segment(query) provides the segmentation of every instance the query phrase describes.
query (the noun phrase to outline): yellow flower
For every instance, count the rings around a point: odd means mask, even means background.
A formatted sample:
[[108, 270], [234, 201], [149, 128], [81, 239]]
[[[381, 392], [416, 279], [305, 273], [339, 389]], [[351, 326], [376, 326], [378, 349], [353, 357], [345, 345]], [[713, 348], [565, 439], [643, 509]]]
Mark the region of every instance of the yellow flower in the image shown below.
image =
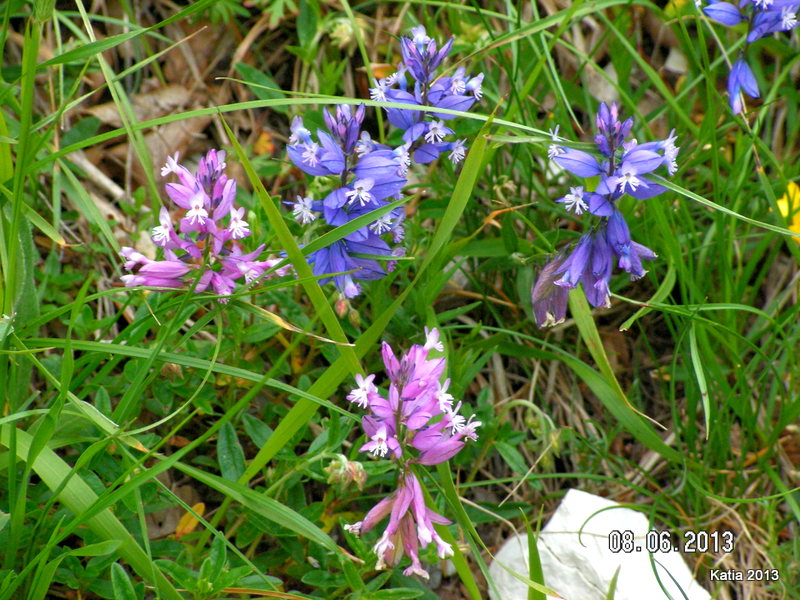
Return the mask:
[[[782, 216], [790, 219], [788, 229], [800, 235], [800, 187], [794, 182], [789, 182], [786, 193], [777, 201], [777, 205]], [[793, 237], [795, 242], [800, 243], [800, 237]]]

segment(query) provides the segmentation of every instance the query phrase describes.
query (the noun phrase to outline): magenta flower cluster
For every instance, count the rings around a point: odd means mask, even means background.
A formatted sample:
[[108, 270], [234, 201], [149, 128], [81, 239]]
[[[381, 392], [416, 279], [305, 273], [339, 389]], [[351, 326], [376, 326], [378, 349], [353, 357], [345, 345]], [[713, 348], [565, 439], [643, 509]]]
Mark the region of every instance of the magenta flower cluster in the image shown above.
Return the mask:
[[460, 413], [461, 403], [454, 404], [454, 397], [447, 392], [450, 380], [440, 383], [446, 364], [445, 358], [427, 358], [431, 350], [443, 351], [437, 329], [427, 330], [425, 345], [415, 345], [399, 359], [385, 341], [382, 346], [383, 361], [389, 380], [388, 394], [383, 395], [374, 384], [375, 375], [356, 376], [357, 387], [346, 397], [353, 403], [370, 412], [361, 419], [368, 441], [359, 449], [376, 457], [391, 459], [399, 469], [398, 486], [396, 490], [373, 507], [362, 521], [344, 527], [354, 534], [365, 533], [376, 527], [387, 515], [389, 520], [385, 530], [373, 548], [378, 558], [377, 569], [396, 565], [405, 553], [412, 562], [404, 573], [428, 577], [419, 560], [418, 551], [432, 542], [436, 543], [438, 555], [442, 558], [452, 555], [452, 548], [435, 531], [434, 524], [449, 524], [448, 520], [426, 506], [420, 482], [411, 469], [412, 465], [436, 465], [456, 455], [468, 440], [477, 440], [477, 428], [482, 424], [472, 415], [467, 419]]
[[551, 159], [567, 171], [581, 178], [600, 177], [595, 191], [586, 191], [583, 186], [570, 187], [570, 192], [557, 201], [577, 215], [588, 212], [602, 220], [581, 237], [570, 253], [563, 252], [545, 267], [532, 289], [532, 307], [537, 324], [541, 327], [555, 324], [565, 319], [568, 291], [580, 283], [589, 302], [594, 306], [610, 306], [609, 287], [615, 258], [620, 269], [628, 272], [632, 281], [645, 275], [642, 261], [656, 258], [655, 252], [632, 240], [627, 222], [617, 207], [617, 201], [626, 194], [640, 200], [653, 198], [667, 189], [654, 181], [651, 174], [663, 167], [670, 176], [676, 172], [678, 149], [673, 131], [665, 140], [640, 144], [634, 139], [628, 140], [633, 124], [633, 119], [620, 120], [618, 106], [601, 103], [596, 118], [597, 133], [595, 137], [597, 154], [560, 146], [556, 132], [548, 152]]
[[[196, 175], [178, 162], [178, 155], [170, 157], [161, 171], [161, 176], [176, 175], [179, 182], [166, 184], [167, 195], [183, 212], [176, 231], [168, 207], [161, 207], [158, 225], [152, 230], [151, 237], [154, 244], [163, 249], [163, 260], [152, 260], [131, 247], [123, 247], [120, 253], [126, 260], [124, 266], [128, 273], [120, 278], [126, 286], [148, 286], [166, 288], [180, 288], [195, 282], [193, 290], [197, 293], [212, 289], [224, 303], [235, 289], [237, 281], [243, 279], [247, 284], [257, 280], [279, 263], [279, 259], [257, 260], [264, 250], [264, 244], [247, 253], [238, 241], [251, 235], [249, 225], [245, 219], [245, 208], [235, 207], [236, 181], [225, 174], [225, 152], [211, 149], [199, 162]], [[284, 275], [287, 269], [283, 268], [272, 271], [273, 275]]]

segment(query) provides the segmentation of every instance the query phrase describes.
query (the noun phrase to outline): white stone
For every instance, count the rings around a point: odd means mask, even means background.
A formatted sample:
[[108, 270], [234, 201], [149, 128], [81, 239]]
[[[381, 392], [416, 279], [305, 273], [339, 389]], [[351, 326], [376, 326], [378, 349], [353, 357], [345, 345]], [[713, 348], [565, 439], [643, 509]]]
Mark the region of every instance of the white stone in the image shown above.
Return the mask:
[[[546, 585], [566, 600], [605, 600], [614, 574], [620, 568], [614, 600], [710, 600], [710, 595], [694, 579], [680, 552], [657, 552], [651, 555], [645, 549], [645, 536], [650, 529], [668, 530], [649, 526], [647, 518], [643, 513], [624, 507], [610, 500], [571, 488], [540, 534], [537, 544]], [[489, 570], [497, 590], [497, 595], [490, 589], [491, 600], [527, 600], [527, 586], [508, 572], [501, 564], [524, 577], [528, 577], [528, 557], [527, 534], [509, 538], [495, 556]], [[635, 547], [631, 553], [609, 551], [609, 531], [633, 531]]]
[[688, 73], [689, 68], [689, 64], [685, 55], [677, 48], [671, 48], [664, 64], [665, 69], [680, 74]]

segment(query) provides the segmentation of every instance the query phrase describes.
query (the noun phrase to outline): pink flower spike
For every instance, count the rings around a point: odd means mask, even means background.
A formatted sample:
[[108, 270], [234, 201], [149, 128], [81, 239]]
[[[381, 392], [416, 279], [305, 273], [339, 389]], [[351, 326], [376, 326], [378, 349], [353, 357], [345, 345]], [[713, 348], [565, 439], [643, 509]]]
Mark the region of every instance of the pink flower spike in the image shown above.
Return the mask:
[[433, 527], [427, 515], [427, 511], [422, 490], [418, 480], [413, 474], [406, 475], [406, 483], [410, 489], [412, 494], [412, 501], [411, 506], [417, 526], [417, 536], [421, 545], [425, 546], [433, 540]]

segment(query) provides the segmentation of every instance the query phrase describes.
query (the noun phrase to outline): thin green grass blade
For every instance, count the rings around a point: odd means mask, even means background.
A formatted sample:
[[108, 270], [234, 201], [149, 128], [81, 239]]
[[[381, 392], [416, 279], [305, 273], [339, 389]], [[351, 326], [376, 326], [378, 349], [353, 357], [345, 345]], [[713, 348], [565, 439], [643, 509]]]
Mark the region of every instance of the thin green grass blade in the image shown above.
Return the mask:
[[[116, 79], [115, 74], [102, 53], [97, 53], [95, 57], [99, 65], [122, 122], [127, 138], [134, 149], [138, 159], [142, 166], [148, 188], [153, 202], [159, 198], [159, 191], [155, 179], [150, 153], [141, 130], [131, 127], [138, 121], [125, 89]], [[81, 0], [77, 0], [76, 3], [89, 38], [93, 43], [95, 39], [94, 31], [89, 17]]]
[[8, 130], [5, 118], [4, 113], [0, 112], [0, 145], [0, 184], [4, 183], [13, 177], [13, 167], [11, 146], [17, 144], [17, 140], [13, 139], [8, 136]]
[[701, 395], [705, 421], [705, 437], [707, 441], [710, 433], [710, 414], [711, 410], [709, 393], [702, 362], [701, 354], [698, 348], [697, 337], [697, 330], [698, 324], [692, 321], [689, 331], [689, 342], [691, 359], [695, 375]]
[[[543, 571], [537, 543], [538, 537], [534, 532], [527, 517], [523, 512], [521, 516], [524, 522], [527, 535], [529, 558], [529, 578], [533, 581], [545, 586]], [[546, 600], [546, 596], [540, 589], [528, 588], [528, 600]]]
[[629, 330], [633, 323], [653, 310], [649, 305], [659, 303], [669, 295], [676, 282], [676, 271], [673, 265], [670, 264], [667, 271], [655, 293], [643, 305], [637, 312], [619, 326], [619, 330], [623, 332]]
[[614, 373], [608, 358], [585, 296], [581, 290], [575, 289], [569, 293], [569, 306], [581, 336], [597, 366], [609, 385], [614, 390], [625, 405], [632, 409]]
[[[200, 0], [190, 4], [170, 17], [150, 27], [138, 29], [130, 32], [116, 35], [100, 40], [95, 40], [89, 43], [78, 46], [54, 57], [40, 64], [38, 68], [42, 69], [73, 62], [81, 62], [88, 59], [146, 33], [160, 29], [174, 22], [185, 18], [204, 10], [210, 5], [216, 2], [216, 0]], [[130, 27], [130, 23], [125, 24]]]
[[[448, 462], [437, 464], [437, 472], [440, 478], [443, 493], [451, 509], [455, 515], [458, 523], [468, 535], [468, 539], [476, 561], [488, 583], [492, 587], [496, 597], [501, 597], [488, 573], [488, 569], [481, 556], [480, 550], [481, 548], [492, 556], [470, 520], [459, 499]], [[498, 560], [499, 565], [517, 579], [523, 582], [531, 588], [539, 591], [547, 595], [556, 595], [553, 591], [543, 585], [532, 580], [525, 576], [510, 569]]]
[[[32, 18], [27, 18], [23, 44], [22, 73], [20, 88], [19, 138], [15, 148], [16, 153], [13, 172], [12, 197], [8, 227], [2, 231], [3, 237], [0, 241], [5, 247], [4, 257], [7, 262], [2, 265], [6, 283], [0, 293], [3, 293], [2, 306], [4, 314], [13, 314], [19, 300], [17, 296], [21, 285], [18, 280], [19, 224], [25, 203], [25, 182], [35, 172], [30, 166], [30, 147], [33, 142], [31, 132], [33, 117], [36, 65], [41, 39], [43, 24]], [[0, 221], [7, 218], [5, 214], [0, 214]]]
[[694, 136], [698, 135], [698, 127], [692, 119], [690, 115], [670, 91], [663, 79], [632, 45], [628, 37], [618, 30], [613, 23], [603, 12], [598, 12], [597, 17], [603, 21], [607, 27], [615, 36], [619, 42], [627, 51], [627, 55], [631, 57], [647, 76], [648, 80], [658, 91], [660, 96], [671, 107], [671, 113], [680, 118], [684, 128]]
[[616, 569], [612, 578], [609, 585], [609, 588], [606, 594], [606, 600], [614, 600], [616, 592], [617, 583], [619, 574], [620, 573], [621, 565]]
[[[480, 590], [464, 554], [458, 546], [455, 539], [446, 526], [435, 525], [435, 527], [444, 540], [452, 545], [454, 554], [451, 559], [462, 582], [473, 600], [481, 600]], [[466, 516], [460, 501], [453, 481], [448, 462], [437, 465], [437, 471], [441, 477], [445, 474], [443, 478], [443, 489], [446, 500], [456, 515], [456, 521], [466, 532], [465, 523], [469, 523], [470, 529], [474, 531], [468, 518], [464, 520], [461, 516]], [[481, 564], [481, 569], [486, 573], [485, 567], [479, 553], [476, 553], [476, 558]], [[427, 502], [432, 502], [427, 490], [423, 487]], [[493, 583], [487, 578], [493, 588]], [[474, 542], [469, 544], [474, 547]]]
[[[188, 355], [162, 351], [156, 358], [156, 362], [171, 363], [190, 368], [209, 371], [257, 383], [263, 379], [263, 375], [244, 369], [193, 357]], [[72, 345], [75, 350], [90, 351], [139, 358], [148, 358], [152, 351], [148, 349], [118, 344], [73, 340]], [[359, 420], [352, 413], [317, 396], [310, 389], [305, 391], [274, 379], [268, 379], [266, 386], [303, 398], [313, 404], [318, 404], [354, 420]], [[70, 394], [70, 399], [77, 403], [77, 407], [96, 425], [110, 435], [117, 435], [118, 427], [94, 407]], [[65, 344], [64, 340], [57, 338], [33, 338], [26, 340], [29, 344], [63, 348]], [[48, 376], [47, 370], [39, 363], [44, 376]], [[58, 378], [52, 378], [51, 383], [58, 385]], [[343, 379], [347, 375], [341, 375]]]
[[98, 228], [108, 246], [114, 253], [118, 253], [119, 249], [119, 245], [107, 221], [100, 212], [95, 203], [88, 194], [84, 186], [79, 180], [68, 164], [66, 164], [62, 161], [58, 161], [57, 163], [66, 177], [69, 196], [71, 200], [92, 225]]
[[681, 195], [707, 207], [720, 212], [734, 217], [749, 224], [790, 237], [795, 237], [796, 233], [784, 227], [761, 221], [748, 217], [719, 204], [702, 197], [695, 193], [671, 182], [665, 179], [653, 177], [658, 180], [659, 184]]
[[[166, 124], [203, 116], [218, 116], [223, 113], [269, 108], [286, 105], [303, 106], [324, 104], [329, 105], [345, 104], [356, 105], [362, 104], [377, 108], [393, 108], [413, 110], [425, 113], [441, 113], [472, 120], [486, 122], [491, 118], [496, 126], [522, 131], [550, 140], [548, 133], [537, 128], [479, 113], [474, 113], [435, 107], [428, 107], [410, 104], [387, 102], [379, 102], [366, 99], [353, 99], [334, 96], [306, 94], [302, 97], [292, 98], [248, 101], [186, 111], [130, 124], [133, 131], [142, 131]], [[37, 171], [50, 168], [50, 163], [73, 152], [109, 141], [126, 134], [126, 128], [119, 128], [74, 143], [53, 151], [43, 158], [33, 163], [31, 168]], [[120, 78], [115, 75], [115, 81]]]

